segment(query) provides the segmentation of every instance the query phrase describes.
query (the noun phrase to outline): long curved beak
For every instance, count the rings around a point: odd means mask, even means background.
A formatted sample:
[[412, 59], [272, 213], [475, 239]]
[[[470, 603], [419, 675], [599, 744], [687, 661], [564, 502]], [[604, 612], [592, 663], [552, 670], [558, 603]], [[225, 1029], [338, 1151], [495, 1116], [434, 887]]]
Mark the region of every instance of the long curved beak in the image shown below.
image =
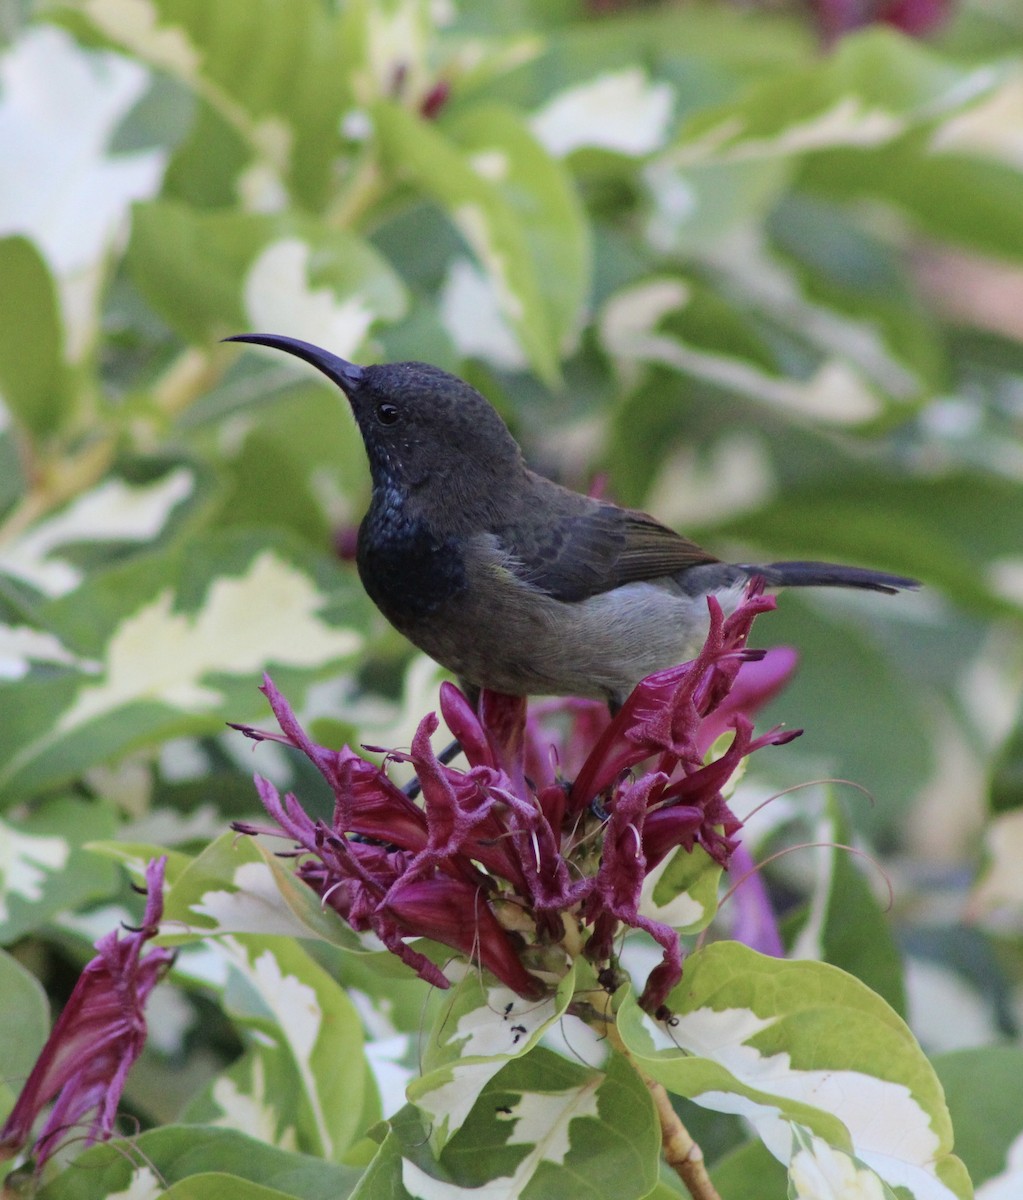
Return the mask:
[[244, 334], [227, 337], [224, 341], [256, 344], [283, 351], [303, 360], [319, 370], [347, 394], [361, 383], [365, 374], [365, 369], [340, 358], [330, 352], [305, 341], [281, 335], [269, 334]]

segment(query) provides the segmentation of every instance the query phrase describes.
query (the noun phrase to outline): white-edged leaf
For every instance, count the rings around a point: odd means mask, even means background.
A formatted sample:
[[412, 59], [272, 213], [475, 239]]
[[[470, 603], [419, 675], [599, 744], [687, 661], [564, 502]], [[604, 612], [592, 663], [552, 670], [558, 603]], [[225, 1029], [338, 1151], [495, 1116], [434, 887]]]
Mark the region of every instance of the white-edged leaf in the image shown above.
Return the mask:
[[183, 936], [191, 938], [228, 934], [272, 934], [301, 938], [315, 936], [354, 950], [362, 949], [359, 938], [329, 907], [324, 907], [312, 889], [295, 876], [291, 859], [280, 861], [273, 850], [291, 846], [284, 840], [274, 849], [250, 837], [226, 832], [202, 851], [176, 880], [167, 900], [166, 918], [171, 924], [168, 934], [180, 927]]
[[526, 1001], [501, 984], [483, 978], [477, 970], [469, 969], [440, 1009], [430, 1038], [423, 1050], [422, 1075], [408, 1087], [409, 1098], [431, 1118], [431, 1144], [439, 1151], [461, 1126], [481, 1090], [509, 1059], [521, 1057], [535, 1046], [547, 1028], [560, 1019], [572, 997], [575, 984], [575, 970], [570, 970], [553, 995], [539, 1002]]
[[626, 373], [634, 377], [638, 364], [660, 364], [795, 418], [808, 416], [838, 426], [863, 424], [883, 413], [886, 396], [861, 365], [849, 356], [818, 352], [816, 367], [802, 379], [785, 373], [768, 348], [722, 299], [702, 287], [673, 276], [636, 283], [611, 297], [600, 316], [600, 335], [607, 350], [618, 359]]
[[266, 536], [240, 531], [189, 538], [188, 542], [93, 575], [72, 594], [39, 607], [39, 619], [65, 645], [81, 654], [83, 669], [68, 668], [0, 686], [0, 696], [17, 686], [19, 698], [0, 730], [0, 776], [11, 793], [73, 778], [77, 773], [122, 756], [127, 750], [181, 734], [219, 732], [227, 719], [245, 720], [261, 714], [257, 687], [265, 670], [273, 670], [298, 688], [332, 665], [341, 665], [362, 646], [362, 635], [350, 622], [362, 623], [366, 599], [327, 562], [311, 555], [300, 543], [280, 534]]
[[113, 836], [116, 816], [112, 807], [101, 802], [59, 797], [40, 802], [30, 814], [0, 821], [0, 942], [9, 943], [45, 926], [57, 913], [113, 893], [117, 879], [111, 865], [86, 852], [85, 843], [94, 838]]
[[356, 355], [375, 322], [396, 320], [405, 311], [405, 289], [392, 269], [366, 241], [344, 230], [335, 230], [290, 212], [277, 217], [235, 212], [203, 212], [173, 201], [158, 201], [138, 208], [127, 258], [129, 269], [149, 303], [186, 339], [200, 343], [250, 329], [293, 335], [328, 346], [334, 353]]
[[677, 162], [729, 161], [793, 156], [840, 147], [872, 147], [890, 142], [916, 126], [950, 118], [991, 95], [1011, 73], [1009, 66], [960, 66], [913, 40], [879, 26], [841, 42], [834, 55], [798, 70], [754, 82], [736, 101], [697, 115], [685, 126], [673, 153]]
[[514, 112], [495, 105], [452, 122], [452, 135], [394, 105], [382, 103], [373, 108], [374, 125], [387, 165], [397, 178], [409, 179], [425, 194], [443, 206], [490, 281], [500, 313], [515, 334], [532, 367], [548, 384], [558, 380], [560, 352], [574, 337], [589, 284], [589, 245], [579, 203], [560, 164], [546, 153]]
[[34, 525], [0, 552], [0, 571], [35, 588], [48, 597], [60, 597], [74, 591], [85, 579], [85, 571], [74, 562], [74, 548], [91, 543], [149, 543], [158, 538], [179, 506], [193, 496], [196, 486], [195, 474], [185, 466], [178, 466], [153, 481], [142, 484], [132, 484], [118, 477], [109, 477], [91, 489], [81, 493], [64, 508]]
[[667, 1000], [674, 1015], [666, 1025], [652, 1022], [629, 996], [618, 1012], [622, 1036], [644, 1070], [673, 1090], [708, 1108], [745, 1115], [777, 1159], [789, 1163], [793, 1150], [793, 1127], [800, 1126], [839, 1151], [856, 1156], [892, 1189], [903, 1188], [917, 1200], [965, 1200], [969, 1184], [962, 1164], [951, 1154], [952, 1128], [937, 1077], [906, 1025], [882, 999], [853, 977], [827, 964], [769, 959], [737, 943], [715, 943], [688, 958], [683, 981]]
[[[339, 19], [313, 0], [291, 0], [285, 7], [271, 0], [219, 0], [214, 19], [205, 0], [83, 0], [77, 15], [85, 18], [93, 30], [143, 61], [172, 75], [201, 98], [244, 143], [251, 157], [248, 177], [240, 182], [251, 203], [280, 192], [279, 202], [290, 192], [310, 205], [322, 204], [331, 181], [331, 146], [336, 139], [338, 122], [350, 96], [346, 65], [350, 59]], [[262, 186], [254, 186], [253, 176], [263, 178]]]
[[622, 1056], [611, 1054], [603, 1071], [582, 1066], [539, 1046], [525, 1056], [508, 1061], [480, 1092], [462, 1124], [435, 1158], [426, 1154], [422, 1141], [412, 1142], [413, 1127], [403, 1131], [405, 1157], [401, 1164], [401, 1183], [411, 1196], [428, 1200], [485, 1195], [500, 1200], [533, 1194], [576, 1200], [629, 1200], [647, 1195], [656, 1181], [660, 1132], [646, 1085]]
[[360, 1018], [341, 986], [290, 937], [220, 936], [209, 943], [208, 952], [221, 959], [225, 969], [222, 1003], [233, 1020], [252, 1034], [247, 1059], [220, 1084], [215, 1081], [203, 1103], [204, 1119], [215, 1125], [238, 1128], [257, 1115], [262, 1129], [271, 1130], [274, 1144], [338, 1161], [380, 1110], [364, 1051]]
[[[124, 233], [132, 203], [151, 197], [159, 188], [167, 159], [165, 150], [152, 149], [129, 154], [111, 154], [108, 148], [117, 127], [142, 96], [149, 82], [149, 73], [141, 64], [112, 53], [81, 49], [64, 30], [40, 25], [28, 27], [0, 58], [0, 236], [19, 232], [36, 242], [58, 282], [67, 359], [78, 360], [97, 328], [97, 287], [102, 275], [103, 259], [116, 239]], [[50, 81], [45, 89], [37, 85], [41, 78]]]
[[668, 135], [674, 106], [674, 90], [668, 83], [649, 79], [641, 68], [635, 66], [602, 74], [586, 82], [556, 93], [530, 119], [531, 130], [551, 154], [562, 157], [579, 148], [597, 148], [629, 156], [644, 156], [662, 147]]

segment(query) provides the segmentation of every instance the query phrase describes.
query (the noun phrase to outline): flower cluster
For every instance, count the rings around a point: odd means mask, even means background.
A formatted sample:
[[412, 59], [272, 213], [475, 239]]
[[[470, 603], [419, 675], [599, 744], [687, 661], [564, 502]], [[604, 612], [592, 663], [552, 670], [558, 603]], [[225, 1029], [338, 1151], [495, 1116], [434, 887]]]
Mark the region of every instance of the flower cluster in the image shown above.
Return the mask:
[[[274, 826], [235, 824], [240, 832], [284, 836], [295, 842], [299, 875], [357, 931], [371, 931], [426, 980], [444, 988], [449, 983], [435, 963], [407, 943], [408, 938], [429, 937], [475, 960], [521, 996], [537, 999], [555, 983], [578, 947], [600, 970], [613, 962], [615, 939], [623, 926], [645, 930], [662, 948], [662, 961], [648, 979], [640, 1002], [651, 1012], [663, 1014], [665, 998], [681, 976], [682, 958], [677, 931], [639, 911], [644, 877], [678, 847], [701, 847], [722, 866], [727, 865], [739, 826], [722, 793], [743, 758], [762, 746], [790, 741], [798, 732], [774, 730], [754, 739], [750, 712], [781, 687], [793, 664], [790, 653], [749, 650], [745, 645], [754, 617], [775, 605], [756, 585], [727, 620], [711, 598], [708, 640], [697, 659], [643, 679], [612, 720], [594, 704], [568, 701], [574, 725], [561, 751], [533, 718], [527, 721], [525, 699], [484, 691], [477, 712], [450, 683], [441, 687], [440, 707], [469, 764], [465, 771], [441, 763], [430, 742], [439, 725], [435, 713], [422, 719], [408, 754], [391, 753], [413, 765], [423, 795], [420, 807], [379, 768], [349, 749], [331, 750], [313, 743], [269, 678], [263, 686], [283, 735], [238, 727], [255, 740], [271, 738], [302, 750], [323, 776], [336, 798], [332, 821], [313, 820], [291, 794], [281, 797], [271, 783], [257, 776], [257, 789]], [[730, 731], [732, 740], [718, 757], [705, 761], [711, 744]]]
[[146, 874], [146, 906], [142, 926], [121, 937], [116, 929], [96, 943], [97, 956], [86, 965], [0, 1133], [0, 1159], [9, 1158], [29, 1142], [34, 1124], [46, 1104], [57, 1099], [35, 1141], [33, 1152], [38, 1169], [57, 1149], [63, 1133], [89, 1118], [85, 1145], [109, 1138], [128, 1073], [144, 1047], [147, 1031], [144, 1008], [151, 992], [174, 960], [171, 950], [153, 947], [143, 956], [143, 945], [157, 934], [163, 910], [163, 888], [166, 857], [150, 861]]

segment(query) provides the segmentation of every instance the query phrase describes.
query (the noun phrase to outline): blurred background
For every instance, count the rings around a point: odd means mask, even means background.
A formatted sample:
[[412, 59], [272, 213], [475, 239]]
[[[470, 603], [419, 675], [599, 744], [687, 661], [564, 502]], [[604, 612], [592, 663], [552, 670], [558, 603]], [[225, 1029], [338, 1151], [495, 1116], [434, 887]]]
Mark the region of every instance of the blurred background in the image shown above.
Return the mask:
[[[467, 377], [500, 409], [537, 470], [645, 509], [727, 559], [831, 558], [920, 577], [919, 595], [785, 595], [755, 631], [761, 644], [795, 646], [800, 670], [763, 719], [806, 729], [795, 744], [756, 755], [734, 805], [742, 813], [777, 793], [747, 831], [755, 859], [807, 843], [848, 843], [863, 852], [795, 848], [765, 870], [792, 951], [850, 969], [905, 1015], [940, 1069], [975, 1182], [996, 1176], [1023, 1122], [1023, 430], [1023, 10], [1017, 0], [849, 0], [645, 3], [541, 0], [83, 0], [69, 5], [7, 0], [0, 9], [0, 915], [6, 971], [30, 969], [58, 1002], [124, 895], [112, 865], [81, 848], [98, 837], [196, 850], [256, 807], [253, 767], [291, 788], [304, 782], [299, 764], [225, 732], [225, 721], [269, 722], [257, 685], [267, 668], [324, 741], [405, 746], [444, 676], [388, 629], [362, 593], [350, 558], [369, 487], [362, 446], [342, 396], [299, 364], [218, 342], [244, 330], [296, 335], [360, 362], [421, 358]], [[164, 991], [158, 1029], [127, 1094], [142, 1120], [167, 1120], [195, 1098], [239, 1048], [211, 993]], [[729, 1118], [705, 1118], [709, 1154], [737, 1140]], [[999, 1098], [982, 1120], [971, 1077]], [[410, 1002], [392, 1020], [413, 1033], [419, 1016]]]

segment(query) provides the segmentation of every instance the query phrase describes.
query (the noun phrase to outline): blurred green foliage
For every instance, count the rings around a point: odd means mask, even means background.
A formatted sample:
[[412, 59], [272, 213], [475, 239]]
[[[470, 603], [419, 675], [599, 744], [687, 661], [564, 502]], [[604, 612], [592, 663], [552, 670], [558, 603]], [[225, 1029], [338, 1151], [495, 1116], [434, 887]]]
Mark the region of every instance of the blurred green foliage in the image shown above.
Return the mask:
[[[1023, 774], [1023, 58], [1023, 20], [1014, 5], [962, 5], [930, 45], [873, 26], [823, 52], [801, 17], [720, 2], [593, 12], [582, 1], [432, 4], [419, 0], [88, 0], [12, 8], [4, 18], [0, 84], [0, 805], [12, 848], [0, 871], [0, 933], [56, 992], [60, 961], [86, 955], [90, 906], [119, 898], [109, 865], [81, 848], [97, 837], [198, 849], [255, 804], [248, 759], [223, 722], [266, 720], [257, 686], [263, 669], [343, 738], [399, 745], [434, 698], [409, 650], [373, 611], [336, 546], [360, 519], [369, 487], [360, 441], [341, 398], [306, 370], [218, 342], [246, 329], [297, 335], [361, 362], [418, 357], [466, 375], [496, 403], [538, 468], [584, 490], [600, 475], [615, 498], [646, 507], [727, 558], [828, 557], [920, 576], [919, 597], [784, 596], [757, 636], [799, 647], [801, 672], [767, 717], [807, 728], [798, 744], [756, 760], [750, 795], [836, 775], [867, 787], [875, 806], [818, 787], [779, 800], [756, 832], [764, 851], [830, 833], [882, 856], [896, 896], [886, 929], [859, 862], [787, 855], [770, 876], [807, 953], [838, 963], [899, 1005], [908, 986], [910, 1023], [933, 1050], [960, 1048], [933, 1012], [959, 1012], [975, 1043], [1017, 1036], [1013, 1005], [1023, 979], [1023, 885], [1011, 873]], [[183, 1017], [178, 1042], [148, 1051], [131, 1105], [151, 1118], [171, 1060], [196, 1094], [211, 1089], [224, 1064]], [[962, 1153], [977, 1182], [999, 1171], [1010, 1130], [999, 1127], [996, 1154], [973, 1121]], [[949, 966], [967, 916], [986, 965], [971, 976]], [[323, 1166], [288, 1194], [341, 1194], [354, 1182]], [[971, 1075], [959, 1059], [943, 1074], [955, 1110], [969, 1107]], [[756, 1162], [732, 1155], [721, 1179], [756, 1178]], [[708, 1137], [725, 1147], [745, 1135], [725, 1116]], [[396, 986], [371, 974], [357, 985], [378, 1000]], [[419, 1014], [411, 1001], [393, 1019], [414, 1033]]]

